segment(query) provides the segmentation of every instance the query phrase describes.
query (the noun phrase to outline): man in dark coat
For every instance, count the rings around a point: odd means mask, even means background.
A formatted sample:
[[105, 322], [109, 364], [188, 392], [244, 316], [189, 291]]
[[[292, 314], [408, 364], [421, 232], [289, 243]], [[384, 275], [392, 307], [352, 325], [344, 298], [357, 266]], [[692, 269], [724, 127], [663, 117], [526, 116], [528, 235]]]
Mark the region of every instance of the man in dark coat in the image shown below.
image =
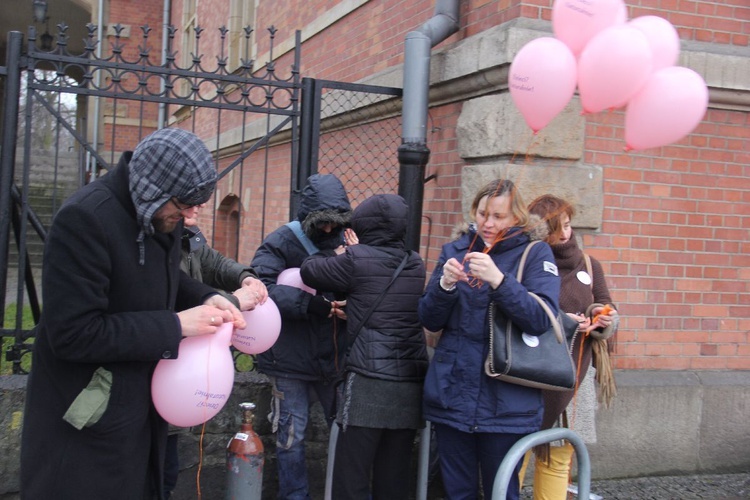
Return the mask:
[[342, 183], [333, 175], [317, 175], [310, 176], [302, 193], [297, 219], [277, 229], [268, 235], [258, 249], [251, 264], [269, 290], [269, 295], [279, 308], [282, 319], [281, 334], [272, 348], [258, 356], [258, 369], [269, 376], [273, 385], [272, 427], [276, 435], [279, 483], [279, 499], [309, 499], [304, 440], [308, 419], [311, 393], [316, 393], [329, 423], [333, 421], [335, 390], [333, 382], [337, 374], [338, 357], [343, 351], [346, 323], [340, 320], [343, 314], [333, 295], [318, 293], [314, 295], [296, 287], [275, 283], [283, 270], [299, 267], [307, 256], [320, 250], [333, 249], [343, 244], [342, 232], [351, 214], [349, 200]]
[[26, 499], [142, 499], [163, 498], [162, 481], [167, 424], [157, 413], [151, 399], [151, 377], [158, 360], [178, 357], [181, 337], [215, 333], [223, 322], [233, 322], [239, 328], [246, 326], [241, 314], [227, 299], [179, 270], [183, 211], [205, 201], [212, 195], [217, 177], [209, 151], [197, 136], [178, 129], [162, 129], [145, 138], [132, 153], [126, 151], [115, 170], [79, 190], [65, 202], [52, 223], [46, 242], [43, 269], [43, 312], [36, 333], [31, 373], [29, 377], [21, 449], [21, 498]]

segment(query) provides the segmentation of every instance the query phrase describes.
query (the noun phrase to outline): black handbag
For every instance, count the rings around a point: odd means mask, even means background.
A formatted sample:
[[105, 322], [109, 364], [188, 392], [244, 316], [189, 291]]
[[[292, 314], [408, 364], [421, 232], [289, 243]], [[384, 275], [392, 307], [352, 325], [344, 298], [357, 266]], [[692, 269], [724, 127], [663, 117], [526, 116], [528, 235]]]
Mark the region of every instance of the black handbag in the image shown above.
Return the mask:
[[[488, 376], [511, 383], [540, 389], [561, 391], [574, 390], [576, 383], [576, 372], [571, 351], [572, 343], [579, 324], [562, 311], [555, 317], [548, 305], [534, 293], [528, 292], [534, 299], [538, 301], [550, 318], [552, 325], [549, 330], [538, 336], [530, 335], [523, 332], [510, 320], [496, 314], [496, 304], [489, 304], [489, 324], [490, 338], [489, 353], [485, 365], [485, 371]], [[529, 244], [522, 255], [516, 279], [521, 283], [526, 257], [536, 241]]]

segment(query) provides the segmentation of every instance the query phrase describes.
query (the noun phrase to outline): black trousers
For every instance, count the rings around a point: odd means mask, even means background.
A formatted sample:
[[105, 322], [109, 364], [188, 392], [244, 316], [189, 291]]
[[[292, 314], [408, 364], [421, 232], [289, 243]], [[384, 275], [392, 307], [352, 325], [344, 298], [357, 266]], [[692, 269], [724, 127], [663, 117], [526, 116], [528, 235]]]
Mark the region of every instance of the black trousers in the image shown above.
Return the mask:
[[165, 495], [167, 499], [171, 496], [172, 492], [176, 486], [179, 474], [178, 445], [178, 434], [170, 434], [167, 440], [167, 444], [165, 460], [164, 481], [164, 485]]
[[411, 461], [416, 429], [381, 429], [351, 426], [347, 426], [346, 431], [340, 430], [335, 453], [332, 490], [332, 500], [339, 500], [408, 500], [411, 490], [416, 484], [416, 479], [411, 470]]

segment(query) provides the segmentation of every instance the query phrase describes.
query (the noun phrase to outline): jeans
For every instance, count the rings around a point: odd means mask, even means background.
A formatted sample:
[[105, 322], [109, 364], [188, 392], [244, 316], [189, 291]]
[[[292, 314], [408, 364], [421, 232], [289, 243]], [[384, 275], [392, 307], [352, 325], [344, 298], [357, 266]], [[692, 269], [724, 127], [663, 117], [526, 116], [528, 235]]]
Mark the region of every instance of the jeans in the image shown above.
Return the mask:
[[279, 485], [278, 498], [282, 500], [305, 500], [310, 498], [309, 494], [304, 441], [309, 415], [310, 406], [316, 394], [322, 406], [327, 421], [330, 426], [335, 416], [335, 388], [333, 384], [276, 377], [270, 377], [272, 383], [273, 401], [269, 419], [276, 434], [276, 445]]

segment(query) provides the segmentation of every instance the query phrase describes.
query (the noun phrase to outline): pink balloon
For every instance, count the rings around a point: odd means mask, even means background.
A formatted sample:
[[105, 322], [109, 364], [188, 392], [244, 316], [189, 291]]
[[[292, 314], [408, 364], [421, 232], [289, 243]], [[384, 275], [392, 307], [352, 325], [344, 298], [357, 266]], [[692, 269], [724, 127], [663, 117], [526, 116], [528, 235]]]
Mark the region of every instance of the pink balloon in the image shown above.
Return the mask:
[[627, 8], [622, 0], [555, 0], [553, 4], [552, 17], [552, 25], [555, 36], [569, 47], [574, 55], [578, 56], [589, 41], [598, 33], [609, 27], [624, 23], [627, 19]]
[[300, 274], [300, 268], [288, 268], [280, 273], [277, 278], [277, 284], [295, 287], [314, 295], [316, 294], [316, 290], [304, 284]]
[[152, 378], [152, 399], [158, 412], [167, 422], [180, 427], [188, 427], [204, 423], [216, 415], [226, 403], [232, 390], [234, 379], [234, 369], [233, 358], [229, 349], [233, 327], [232, 323], [224, 323], [215, 334], [183, 338], [180, 343], [178, 359], [163, 359], [158, 362]]
[[625, 137], [627, 150], [638, 150], [663, 146], [679, 140], [688, 134], [699, 124], [706, 112], [709, 98], [708, 89], [702, 77], [693, 70], [682, 67], [672, 66], [657, 71], [649, 79], [644, 87], [629, 102], [625, 116]]
[[593, 113], [622, 106], [644, 85], [652, 71], [652, 60], [651, 51], [646, 37], [639, 29], [626, 25], [609, 27], [597, 35], [587, 44], [578, 61], [578, 88], [584, 113]]
[[268, 298], [264, 304], [257, 306], [252, 310], [242, 312], [247, 324], [246, 329], [236, 329], [232, 337], [232, 345], [243, 353], [250, 354], [259, 354], [271, 348], [278, 338], [281, 330], [281, 316], [278, 307], [272, 299]]
[[574, 56], [565, 44], [552, 37], [542, 37], [531, 41], [522, 47], [511, 63], [509, 78], [509, 90], [514, 102], [529, 126], [535, 133], [544, 127], [565, 108], [575, 92], [576, 82], [576, 62]]
[[667, 20], [657, 16], [643, 16], [633, 19], [627, 24], [638, 29], [645, 35], [652, 53], [653, 63], [653, 71], [677, 64], [680, 50], [680, 38], [674, 26]]
[[627, 17], [628, 15], [627, 7], [624, 2], [623, 2], [621, 6], [620, 12], [617, 14], [615, 23], [612, 25], [620, 25], [626, 23], [628, 19]]

